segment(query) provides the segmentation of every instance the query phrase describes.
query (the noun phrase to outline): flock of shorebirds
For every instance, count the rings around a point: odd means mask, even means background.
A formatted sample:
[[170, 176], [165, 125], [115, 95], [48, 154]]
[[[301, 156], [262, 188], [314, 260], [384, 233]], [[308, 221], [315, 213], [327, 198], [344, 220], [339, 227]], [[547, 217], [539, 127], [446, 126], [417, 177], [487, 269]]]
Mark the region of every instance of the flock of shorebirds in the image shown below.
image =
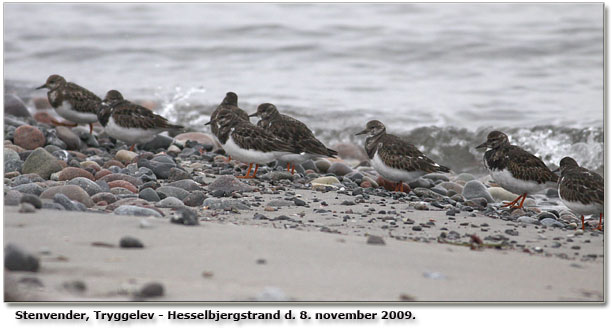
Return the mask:
[[[268, 103], [259, 105], [256, 112], [250, 115], [238, 107], [238, 97], [234, 92], [228, 92], [222, 102], [212, 114], [209, 123], [213, 135], [230, 157], [250, 165], [246, 174], [238, 178], [255, 178], [259, 166], [276, 160], [287, 163], [287, 170], [294, 172], [295, 166], [308, 160], [324, 157], [333, 157], [339, 153], [330, 149], [317, 139], [309, 128], [302, 122], [279, 112], [275, 105]], [[497, 184], [509, 191], [519, 195], [513, 202], [505, 203], [503, 207], [522, 208], [527, 195], [549, 188], [558, 188], [559, 196], [565, 205], [582, 216], [582, 229], [585, 228], [584, 215], [599, 215], [599, 224], [596, 229], [602, 230], [602, 220], [604, 204], [604, 182], [600, 175], [578, 165], [574, 159], [566, 157], [560, 161], [559, 176], [549, 169], [540, 158], [517, 146], [510, 144], [507, 134], [497, 131], [488, 133], [487, 140], [476, 148], [485, 150], [484, 164]], [[165, 118], [144, 107], [124, 99], [120, 92], [111, 89], [103, 100], [90, 91], [57, 75], [51, 75], [39, 89], [47, 87], [49, 102], [59, 115], [72, 123], [53, 121], [57, 125], [89, 124], [91, 134], [94, 122], [100, 122], [107, 135], [132, 145], [131, 150], [138, 144], [149, 142], [160, 132], [172, 130], [181, 130], [183, 126], [169, 123]], [[436, 163], [407, 141], [388, 133], [383, 123], [374, 120], [367, 123], [366, 128], [356, 135], [366, 135], [365, 148], [373, 168], [384, 178], [395, 183], [397, 191], [404, 192], [404, 182], [410, 182], [427, 173], [440, 172], [450, 172], [449, 168]], [[254, 116], [261, 118], [256, 126], [248, 119]]]

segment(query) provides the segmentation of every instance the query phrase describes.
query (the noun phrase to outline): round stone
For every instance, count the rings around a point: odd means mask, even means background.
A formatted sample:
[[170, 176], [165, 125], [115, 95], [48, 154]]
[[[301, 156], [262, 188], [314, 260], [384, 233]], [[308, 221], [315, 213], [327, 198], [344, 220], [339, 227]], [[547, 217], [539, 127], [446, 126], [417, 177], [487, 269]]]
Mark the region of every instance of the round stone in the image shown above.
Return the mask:
[[45, 145], [46, 140], [43, 133], [38, 128], [28, 125], [22, 125], [15, 130], [14, 139], [14, 144], [15, 144], [25, 149], [32, 150]]

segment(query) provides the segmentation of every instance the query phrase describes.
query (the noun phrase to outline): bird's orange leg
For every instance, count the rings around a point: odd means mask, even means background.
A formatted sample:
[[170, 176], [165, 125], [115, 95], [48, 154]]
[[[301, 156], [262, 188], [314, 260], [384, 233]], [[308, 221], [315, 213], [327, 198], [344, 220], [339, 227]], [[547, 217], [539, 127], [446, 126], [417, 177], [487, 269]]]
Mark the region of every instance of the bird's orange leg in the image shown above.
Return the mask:
[[93, 134], [93, 123], [89, 123], [90, 131], [90, 135]]
[[596, 230], [603, 230], [602, 223], [602, 219], [603, 213], [600, 213], [600, 217], [598, 227], [597, 225]]
[[76, 123], [74, 123], [60, 122], [54, 119], [51, 119], [51, 123], [57, 126], [60, 126], [75, 127], [79, 125]]
[[293, 175], [295, 171], [295, 164], [292, 164], [291, 174]]
[[404, 192], [403, 183], [402, 181], [399, 182], [400, 185], [399, 190], [400, 188], [400, 192]]
[[523, 197], [523, 195], [519, 195], [516, 199], [511, 202], [506, 202], [500, 207], [514, 207], [519, 200]]
[[583, 231], [585, 230], [584, 215], [581, 216], [582, 225], [582, 229]]
[[130, 151], [134, 151], [135, 148], [135, 144], [133, 144], [129, 149]]
[[289, 173], [290, 170], [290, 165], [291, 165], [288, 161], [287, 166], [287, 168], [286, 168]]
[[528, 194], [525, 193], [521, 196], [523, 197], [519, 206], [515, 208], [523, 208], [523, 204], [526, 199], [526, 195]]
[[251, 178], [250, 175], [250, 174], [252, 167], [253, 163], [250, 163], [246, 174], [243, 176], [237, 176], [237, 178], [242, 178], [246, 179]]
[[397, 183], [395, 183], [394, 190], [395, 192], [399, 191], [399, 184]]
[[252, 176], [249, 178], [255, 178], [259, 165], [260, 164], [256, 164], [255, 167], [255, 169]]

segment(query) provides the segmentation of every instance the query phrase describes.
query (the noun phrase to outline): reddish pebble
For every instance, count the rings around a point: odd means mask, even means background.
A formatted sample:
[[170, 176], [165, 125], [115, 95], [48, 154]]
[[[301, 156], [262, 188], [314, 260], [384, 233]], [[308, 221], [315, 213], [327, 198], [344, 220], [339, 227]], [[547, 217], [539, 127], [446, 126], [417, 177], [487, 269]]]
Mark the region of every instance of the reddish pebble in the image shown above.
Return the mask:
[[84, 169], [75, 167], [67, 167], [65, 168], [59, 172], [59, 181], [63, 181], [70, 180], [77, 177], [83, 177], [89, 179], [93, 181], [94, 177], [91, 173]]
[[49, 113], [46, 111], [38, 111], [40, 112], [36, 112], [33, 117], [38, 122], [47, 124], [51, 125], [52, 124], [53, 116]]
[[33, 150], [39, 147], [44, 147], [46, 140], [42, 132], [38, 128], [28, 125], [22, 125], [15, 130], [14, 135], [14, 143], [19, 146], [25, 149], [29, 150]]
[[98, 180], [107, 175], [112, 174], [112, 172], [110, 170], [106, 169], [102, 169], [95, 174], [95, 179]]
[[95, 204], [98, 206], [106, 206], [109, 204], [105, 201], [99, 201], [99, 202]]
[[57, 161], [62, 168], [67, 168], [68, 166], [69, 165], [65, 162], [61, 160], [57, 160]]
[[126, 167], [120, 161], [111, 159], [111, 160], [108, 161], [104, 163], [103, 168], [108, 168], [112, 166], [117, 166], [121, 168], [122, 168]]
[[33, 99], [34, 105], [36, 108], [37, 109], [48, 109], [52, 108], [51, 105], [48, 100], [48, 97], [37, 97]]
[[138, 193], [138, 189], [132, 184], [127, 181], [121, 180], [116, 180], [108, 182], [108, 186], [111, 188], [120, 187], [124, 188], [134, 193]]
[[363, 188], [368, 188], [372, 187], [372, 184], [368, 181], [364, 180], [364, 182], [363, 180], [360, 186]]

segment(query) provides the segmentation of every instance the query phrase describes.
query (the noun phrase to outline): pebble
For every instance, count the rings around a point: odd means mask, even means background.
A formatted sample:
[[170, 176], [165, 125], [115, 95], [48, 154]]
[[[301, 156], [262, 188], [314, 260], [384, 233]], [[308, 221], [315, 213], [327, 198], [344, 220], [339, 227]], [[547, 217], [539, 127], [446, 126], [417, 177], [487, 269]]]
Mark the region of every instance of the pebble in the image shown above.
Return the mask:
[[12, 188], [13, 189], [25, 194], [30, 194], [34, 195], [39, 196], [43, 193], [44, 189], [43, 187], [36, 183], [28, 183], [24, 184], [21, 184]]
[[316, 184], [325, 185], [329, 185], [340, 184], [340, 182], [337, 177], [331, 176], [322, 176], [311, 181], [311, 184], [315, 185]]
[[86, 170], [81, 168], [73, 167], [66, 167], [59, 172], [58, 180], [60, 181], [64, 181], [71, 180], [78, 177], [85, 178], [93, 181], [95, 179], [93, 174]]
[[58, 186], [47, 188], [40, 196], [40, 198], [46, 199], [53, 199], [56, 194], [60, 193], [64, 195], [71, 200], [77, 201], [83, 204], [87, 207], [93, 207], [94, 203], [87, 192], [80, 187], [76, 185], [65, 185], [63, 186]]
[[113, 189], [114, 188], [123, 188], [127, 190], [131, 193], [138, 193], [138, 189], [134, 185], [127, 181], [121, 180], [115, 180], [107, 182], [109, 188]]
[[23, 165], [22, 172], [25, 174], [31, 173], [35, 173], [39, 175], [42, 179], [48, 180], [52, 173], [58, 172], [62, 170], [62, 167], [54, 156], [42, 148], [37, 148], [28, 156]]
[[150, 202], [159, 202], [160, 200], [160, 198], [156, 191], [151, 188], [145, 188], [139, 192], [139, 198], [145, 199], [146, 200]]
[[215, 181], [208, 186], [208, 191], [211, 192], [218, 190], [222, 190], [225, 194], [230, 194], [234, 192], [249, 192], [254, 190], [254, 188], [240, 181], [235, 176], [231, 175], [223, 175], [216, 178]]
[[527, 216], [520, 216], [517, 220], [517, 222], [529, 224], [536, 224], [536, 225], [540, 223], [538, 219]]
[[168, 184], [168, 186], [179, 188], [188, 191], [201, 191], [202, 189], [198, 183], [190, 179], [182, 179]]
[[285, 302], [290, 301], [289, 297], [288, 297], [283, 290], [277, 287], [266, 287], [255, 297], [255, 301], [264, 302]]
[[191, 179], [191, 175], [185, 171], [174, 167], [170, 169], [168, 180], [168, 181], [173, 182], [181, 180], [189, 179], [190, 180]]
[[35, 208], [38, 209], [42, 208], [42, 202], [40, 198], [35, 195], [28, 194], [24, 194], [21, 198], [19, 202], [23, 204], [23, 203], [27, 203], [31, 205]]
[[331, 164], [331, 166], [327, 169], [327, 173], [331, 173], [336, 175], [337, 176], [344, 176], [352, 172], [352, 169], [345, 164], [341, 162], [335, 162]]
[[547, 218], [549, 217], [542, 219], [539, 221], [541, 225], [552, 227], [557, 227], [561, 228], [565, 227], [565, 225], [557, 220], [552, 218]]
[[[32, 213], [36, 212], [36, 209], [32, 204], [28, 203], [21, 203], [20, 209], [17, 211], [20, 213]], [[42, 208], [42, 203], [41, 206]]]
[[98, 193], [102, 192], [102, 188], [96, 183], [94, 182], [90, 179], [83, 177], [76, 177], [67, 182], [67, 185], [75, 185], [80, 187], [84, 190], [91, 196], [92, 196]]
[[294, 198], [294, 204], [297, 206], [305, 206], [306, 204], [306, 202], [301, 199], [297, 198]]
[[104, 202], [107, 204], [111, 204], [117, 201], [117, 197], [113, 194], [109, 192], [100, 192], [95, 194], [91, 197], [91, 198], [93, 202], [97, 204], [100, 202]]
[[33, 150], [40, 147], [44, 147], [46, 140], [45, 136], [41, 130], [35, 127], [28, 125], [22, 125], [17, 128], [14, 133], [14, 144], [28, 150]]
[[80, 137], [69, 128], [62, 126], [56, 126], [55, 128], [58, 138], [63, 141], [66, 145], [67, 149], [72, 150], [77, 150], [81, 148], [82, 143]]
[[177, 224], [190, 225], [188, 226], [195, 225], [199, 225], [199, 221], [198, 216], [196, 212], [186, 207], [182, 207], [177, 210], [177, 211], [171, 218], [170, 222], [173, 223]]
[[30, 113], [24, 102], [17, 96], [13, 94], [4, 94], [4, 115], [11, 115], [17, 117], [31, 117]]
[[4, 196], [4, 205], [7, 206], [14, 206], [19, 205], [20, 201], [21, 198], [23, 194], [20, 192], [16, 190], [8, 190]]
[[149, 151], [156, 151], [162, 149], [166, 149], [172, 144], [173, 138], [163, 135], [159, 135], [159, 134], [155, 136], [153, 140], [145, 144], [140, 145], [139, 148]]
[[325, 159], [318, 159], [315, 163], [315, 165], [318, 171], [323, 173], [327, 173], [327, 170], [330, 168], [331, 164], [332, 163]]
[[59, 204], [64, 207], [67, 211], [78, 211], [81, 209], [71, 200], [65, 195], [61, 193], [56, 193], [53, 197], [53, 201], [58, 204]]
[[165, 195], [168, 197], [173, 197], [177, 198], [182, 201], [185, 198], [189, 195], [189, 192], [180, 188], [169, 186], [163, 186], [158, 188], [157, 187], [156, 191]]
[[177, 198], [173, 197], [167, 197], [162, 200], [156, 203], [155, 206], [162, 208], [175, 208], [184, 206], [183, 202]]
[[260, 179], [267, 180], [277, 181], [282, 180], [292, 180], [293, 176], [290, 172], [286, 171], [272, 171], [266, 174], [260, 177], [262, 178]]
[[409, 185], [411, 189], [420, 188], [430, 188], [433, 186], [433, 182], [431, 180], [427, 179], [423, 179], [422, 177], [410, 182], [408, 185]]
[[[100, 178], [96, 178], [97, 180], [104, 181], [108, 183], [118, 180], [123, 180], [128, 182], [137, 187], [142, 185], [143, 181], [139, 178], [138, 178], [128, 175], [120, 173], [111, 173]], [[101, 170], [98, 174], [103, 171], [105, 170]]]
[[131, 163], [132, 161], [138, 154], [132, 151], [121, 149], [123, 150], [120, 150], [116, 153], [114, 158], [119, 161], [123, 163]]
[[353, 159], [357, 160], [361, 162], [369, 160], [368, 156], [364, 149], [364, 148], [352, 143], [338, 143], [329, 148], [336, 150], [338, 152], [338, 156], [343, 159]]
[[512, 236], [518, 236], [519, 234], [520, 233], [516, 230], [512, 229], [507, 229], [506, 228], [505, 233]]
[[29, 253], [17, 246], [9, 243], [5, 246], [4, 251], [4, 265], [7, 270], [12, 271], [26, 271], [37, 272], [40, 266], [39, 259], [33, 255]]
[[147, 208], [131, 205], [121, 205], [114, 210], [113, 213], [117, 215], [143, 216], [147, 216], [162, 217], [162, 215], [153, 209]]
[[493, 198], [495, 201], [500, 202], [505, 201], [510, 202], [514, 200], [518, 197], [518, 195], [508, 191], [503, 188], [499, 187], [492, 187], [488, 189], [488, 190], [490, 194]]
[[419, 202], [413, 205], [416, 210], [422, 210], [426, 211], [429, 210], [427, 203], [423, 202]]
[[162, 284], [160, 283], [155, 282], [151, 282], [143, 286], [136, 296], [144, 298], [159, 297], [163, 296], [164, 294], [164, 288]]
[[193, 207], [200, 206], [202, 205], [206, 197], [203, 191], [193, 191], [186, 197], [183, 200], [184, 205]]
[[174, 142], [180, 146], [185, 146], [187, 141], [194, 141], [202, 145], [207, 145], [211, 147], [211, 150], [218, 148], [217, 144], [212, 136], [208, 134], [200, 132], [185, 132], [187, 133], [182, 133], [174, 137]]
[[494, 199], [488, 191], [485, 185], [479, 181], [475, 180], [470, 180], [472, 181], [467, 182], [464, 187], [462, 192], [462, 196], [467, 200], [478, 198], [485, 198], [489, 202], [494, 202]]
[[142, 242], [138, 239], [130, 236], [125, 236], [120, 239], [119, 246], [122, 248], [144, 248], [144, 246]]

